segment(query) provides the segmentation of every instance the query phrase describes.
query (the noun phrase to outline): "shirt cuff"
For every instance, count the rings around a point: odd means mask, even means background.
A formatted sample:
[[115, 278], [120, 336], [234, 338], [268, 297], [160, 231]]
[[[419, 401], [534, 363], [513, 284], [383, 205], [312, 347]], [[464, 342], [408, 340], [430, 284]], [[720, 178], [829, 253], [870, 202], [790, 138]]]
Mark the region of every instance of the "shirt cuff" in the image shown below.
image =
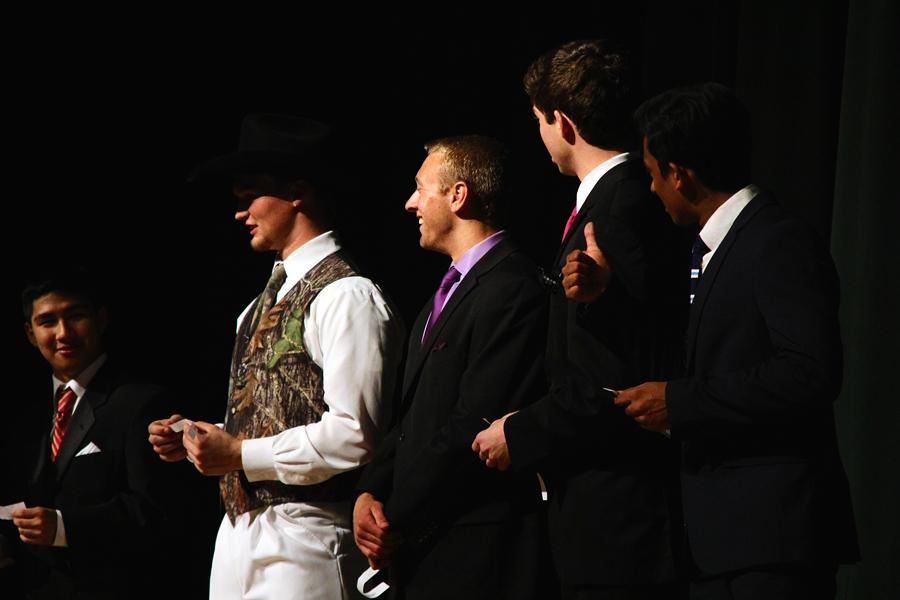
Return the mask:
[[56, 508], [57, 522], [56, 531], [52, 546], [57, 547], [67, 547], [67, 542], [64, 524], [62, 514], [60, 510]]
[[265, 480], [279, 480], [274, 464], [273, 436], [264, 438], [242, 440], [241, 449], [243, 471], [250, 482]]

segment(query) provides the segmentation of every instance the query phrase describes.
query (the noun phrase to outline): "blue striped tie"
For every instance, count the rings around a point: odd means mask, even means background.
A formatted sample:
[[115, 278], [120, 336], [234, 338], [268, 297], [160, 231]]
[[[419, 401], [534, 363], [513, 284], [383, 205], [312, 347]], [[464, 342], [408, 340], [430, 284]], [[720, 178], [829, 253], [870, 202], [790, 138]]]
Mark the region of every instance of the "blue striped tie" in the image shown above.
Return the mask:
[[691, 285], [690, 302], [693, 302], [696, 290], [701, 273], [702, 259], [705, 254], [710, 250], [698, 234], [692, 248], [691, 273]]

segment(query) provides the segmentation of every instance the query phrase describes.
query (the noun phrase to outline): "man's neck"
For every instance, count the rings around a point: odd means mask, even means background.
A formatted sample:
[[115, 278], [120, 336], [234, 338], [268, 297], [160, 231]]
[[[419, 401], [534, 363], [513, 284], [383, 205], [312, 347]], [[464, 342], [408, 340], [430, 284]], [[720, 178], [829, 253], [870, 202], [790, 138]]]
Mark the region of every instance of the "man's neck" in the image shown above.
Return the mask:
[[576, 177], [581, 181], [596, 167], [610, 159], [622, 153], [622, 151], [618, 150], [605, 149], [590, 145], [579, 139], [580, 147], [577, 147], [573, 156], [573, 165]]
[[470, 249], [495, 233], [499, 230], [485, 223], [478, 221], [471, 221], [454, 232], [452, 243], [449, 245], [448, 252], [453, 262], [457, 262], [463, 254]]
[[297, 225], [288, 239], [284, 247], [278, 252], [281, 260], [285, 259], [296, 250], [313, 239], [329, 230], [311, 222], [304, 225]]
[[718, 208], [727, 201], [730, 197], [734, 195], [734, 192], [725, 192], [711, 191], [701, 199], [697, 204], [699, 219], [699, 224], [701, 228], [705, 225]]

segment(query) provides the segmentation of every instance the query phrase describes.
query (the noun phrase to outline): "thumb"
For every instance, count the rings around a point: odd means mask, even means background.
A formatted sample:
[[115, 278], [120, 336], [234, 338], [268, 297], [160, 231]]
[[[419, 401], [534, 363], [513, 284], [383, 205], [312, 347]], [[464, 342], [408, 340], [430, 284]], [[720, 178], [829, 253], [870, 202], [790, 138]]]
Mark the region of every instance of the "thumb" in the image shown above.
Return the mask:
[[593, 222], [588, 222], [584, 228], [584, 233], [586, 244], [586, 253], [589, 254], [592, 258], [602, 253], [596, 241], [594, 226]]
[[383, 511], [383, 503], [377, 502], [372, 505], [371, 509], [371, 513], [376, 523], [380, 528], [385, 529], [389, 527], [389, 523]]
[[611, 271], [609, 264], [602, 250], [597, 243], [595, 235], [595, 230], [593, 222], [588, 222], [585, 226], [584, 231], [586, 243], [586, 248], [585, 253], [601, 267], [607, 271]]
[[213, 430], [217, 429], [216, 425], [201, 421], [193, 421], [192, 424], [202, 433], [206, 434]]

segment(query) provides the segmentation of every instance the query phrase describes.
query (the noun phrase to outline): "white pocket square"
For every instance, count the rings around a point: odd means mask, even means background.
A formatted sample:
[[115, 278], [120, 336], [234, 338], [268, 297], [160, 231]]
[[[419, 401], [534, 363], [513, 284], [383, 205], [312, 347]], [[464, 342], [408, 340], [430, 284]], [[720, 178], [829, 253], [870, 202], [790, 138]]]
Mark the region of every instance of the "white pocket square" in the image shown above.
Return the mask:
[[101, 452], [101, 450], [95, 443], [91, 442], [86, 446], [79, 451], [75, 456], [77, 457]]

